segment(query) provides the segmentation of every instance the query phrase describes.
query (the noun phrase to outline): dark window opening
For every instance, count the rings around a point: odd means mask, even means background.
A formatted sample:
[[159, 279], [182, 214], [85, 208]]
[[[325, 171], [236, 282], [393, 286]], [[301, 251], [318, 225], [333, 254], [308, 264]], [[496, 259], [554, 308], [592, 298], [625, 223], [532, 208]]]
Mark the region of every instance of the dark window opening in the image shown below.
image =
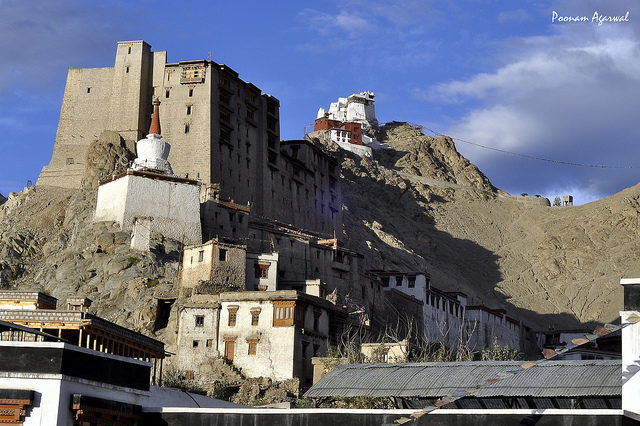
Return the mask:
[[129, 67], [128, 65], [125, 69], [125, 72], [128, 73], [129, 73]]
[[191, 108], [191, 106], [187, 106], [186, 113], [188, 115], [192, 114], [191, 113], [192, 106]]
[[189, 133], [190, 129], [190, 125], [189, 124], [185, 124], [184, 133], [186, 133], [184, 134]]
[[219, 261], [227, 261], [227, 250], [225, 249], [219, 249]]
[[202, 315], [196, 315], [195, 318], [195, 325], [196, 327], [200, 327], [204, 326], [204, 316]]
[[190, 97], [194, 96], [193, 95], [194, 90], [193, 89], [189, 89], [188, 96]]
[[415, 288], [416, 277], [414, 276], [409, 276], [408, 279], [408, 288]]
[[88, 94], [91, 93], [91, 88], [89, 87], [88, 86], [87, 91]]
[[158, 299], [157, 303], [156, 318], [154, 326], [154, 331], [166, 328], [168, 324], [171, 310], [173, 304], [175, 300], [174, 299], [164, 300]]

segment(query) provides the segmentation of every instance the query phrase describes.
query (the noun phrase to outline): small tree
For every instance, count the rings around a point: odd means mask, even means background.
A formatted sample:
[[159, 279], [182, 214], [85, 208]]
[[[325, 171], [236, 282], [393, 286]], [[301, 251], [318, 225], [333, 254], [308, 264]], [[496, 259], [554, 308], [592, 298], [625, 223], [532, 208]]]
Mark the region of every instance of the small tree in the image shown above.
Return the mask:
[[554, 199], [553, 206], [561, 206], [561, 200], [559, 196], [556, 196]]
[[500, 346], [497, 336], [494, 335], [493, 341], [491, 346], [484, 348], [481, 352], [481, 359], [484, 361], [492, 360], [495, 361], [505, 361], [516, 360], [519, 356], [519, 351], [516, 349], [510, 349], [508, 345], [503, 346], [505, 347]]

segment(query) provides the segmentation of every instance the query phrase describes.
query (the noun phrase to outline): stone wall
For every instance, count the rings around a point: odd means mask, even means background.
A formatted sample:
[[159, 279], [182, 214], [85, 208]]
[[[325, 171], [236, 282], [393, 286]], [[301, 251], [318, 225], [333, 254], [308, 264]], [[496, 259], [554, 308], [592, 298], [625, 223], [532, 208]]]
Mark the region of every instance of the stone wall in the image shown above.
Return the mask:
[[199, 188], [197, 184], [167, 180], [161, 177], [150, 177], [129, 173], [124, 176], [103, 184], [98, 189], [97, 203], [94, 221], [114, 221], [120, 224], [121, 229], [131, 230], [133, 226], [133, 218], [141, 216], [153, 217], [152, 230], [160, 233], [166, 237], [188, 244], [201, 243], [201, 235], [199, 215]]
[[219, 306], [212, 304], [209, 306], [187, 305], [178, 307], [179, 315], [176, 362], [178, 370], [186, 370], [197, 371], [199, 366], [216, 358], [220, 355], [218, 349], [218, 334]]
[[246, 253], [246, 247], [237, 245], [227, 244], [213, 240], [204, 244], [185, 247], [180, 275], [180, 288], [194, 288], [199, 281], [209, 281], [214, 288], [224, 288], [229, 287], [244, 288], [246, 279], [245, 275]]

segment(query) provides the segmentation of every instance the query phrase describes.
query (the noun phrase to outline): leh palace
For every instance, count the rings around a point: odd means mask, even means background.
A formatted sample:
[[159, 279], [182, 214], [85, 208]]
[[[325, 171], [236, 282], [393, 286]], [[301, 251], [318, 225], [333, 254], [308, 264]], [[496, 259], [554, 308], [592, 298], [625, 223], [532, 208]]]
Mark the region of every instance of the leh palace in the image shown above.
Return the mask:
[[[186, 60], [168, 64], [166, 51], [153, 51], [145, 41], [118, 41], [113, 68], [69, 68], [52, 158], [41, 172], [35, 187], [82, 188], [92, 143], [108, 134], [136, 156], [127, 165], [99, 170], [93, 223], [104, 223], [127, 236], [128, 250], [141, 253], [153, 251], [153, 238], [173, 241], [180, 250], [176, 286], [155, 295], [155, 330], [170, 330], [174, 353], [164, 350], [166, 343], [125, 328], [89, 312], [92, 301], [80, 294], [67, 300], [65, 309], [58, 309], [57, 299], [42, 292], [0, 291], [0, 358], [7, 367], [0, 367], [0, 398], [14, 424], [218, 424], [240, 405], [161, 387], [170, 370], [183, 383], [213, 381], [217, 368], [246, 378], [287, 384], [317, 400], [337, 397], [387, 397], [401, 410], [415, 409], [445, 401], [455, 408], [477, 411], [440, 416], [445, 424], [507, 424], [521, 414], [514, 411], [558, 408], [557, 421], [576, 421], [579, 409], [603, 410], [595, 424], [622, 424], [622, 407], [640, 413], [631, 395], [640, 395], [637, 377], [624, 384], [631, 393], [620, 392], [620, 367], [639, 354], [640, 332], [634, 316], [624, 317], [625, 330], [582, 351], [576, 345], [547, 367], [544, 384], [528, 377], [548, 392], [517, 395], [509, 385], [492, 394], [482, 386], [466, 382], [466, 395], [449, 396], [448, 391], [413, 393], [394, 388], [416, 376], [416, 389], [428, 383], [474, 377], [484, 384], [481, 372], [511, 381], [523, 380], [519, 361], [473, 359], [452, 363], [441, 362], [437, 371], [426, 364], [400, 364], [424, 346], [459, 352], [461, 343], [477, 355], [490, 348], [509, 348], [528, 360], [562, 343], [582, 338], [583, 330], [544, 330], [504, 309], [486, 305], [461, 291], [444, 290], [427, 270], [401, 270], [381, 259], [375, 266], [347, 238], [350, 234], [342, 186], [344, 177], [335, 152], [370, 162], [391, 148], [378, 138], [374, 92], [361, 91], [319, 108], [312, 128], [300, 140], [280, 140], [280, 100], [245, 81], [230, 66], [209, 60]], [[392, 424], [402, 413], [361, 412], [359, 419], [334, 414], [275, 410], [273, 415], [238, 414], [230, 424], [305, 424]], [[358, 346], [358, 360], [378, 360], [379, 364], [327, 365], [327, 355], [346, 342]], [[585, 377], [595, 372], [613, 383], [600, 386], [586, 378], [576, 385], [583, 393], [563, 393], [560, 376]], [[30, 369], [50, 356], [64, 360], [55, 369]], [[639, 290], [640, 280], [622, 282], [629, 295]], [[623, 311], [633, 312], [640, 306], [629, 296]], [[490, 418], [492, 408], [505, 410], [499, 417]], [[622, 357], [614, 355], [622, 334]], [[370, 395], [353, 391], [364, 388], [377, 392]], [[47, 398], [55, 391], [60, 404]]]

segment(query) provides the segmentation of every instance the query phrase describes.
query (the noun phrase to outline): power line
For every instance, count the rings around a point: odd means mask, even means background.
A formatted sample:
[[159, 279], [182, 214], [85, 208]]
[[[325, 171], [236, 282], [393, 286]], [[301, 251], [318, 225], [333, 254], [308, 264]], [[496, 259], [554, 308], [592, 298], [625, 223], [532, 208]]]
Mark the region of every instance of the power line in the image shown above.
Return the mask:
[[[460, 138], [450, 137], [457, 142], [461, 142], [482, 148], [525, 158], [540, 161], [548, 162], [558, 164], [582, 167], [609, 169], [635, 169], [640, 168], [640, 166], [617, 166], [613, 165], [591, 164], [558, 160], [535, 156], [501, 149], [484, 145]], [[447, 136], [428, 128], [422, 127], [437, 136]]]

